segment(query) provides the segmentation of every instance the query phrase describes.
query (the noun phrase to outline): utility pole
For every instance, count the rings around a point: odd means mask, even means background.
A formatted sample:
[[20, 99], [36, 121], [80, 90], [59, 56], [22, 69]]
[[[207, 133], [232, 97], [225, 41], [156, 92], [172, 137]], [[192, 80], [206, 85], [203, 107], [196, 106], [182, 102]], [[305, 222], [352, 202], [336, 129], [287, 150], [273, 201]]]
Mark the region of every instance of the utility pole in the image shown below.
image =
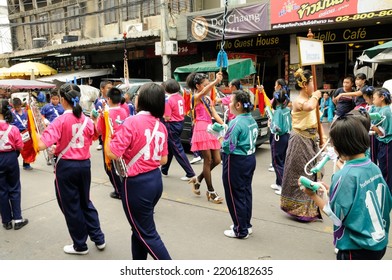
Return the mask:
[[167, 2], [166, 4], [164, 0], [161, 0], [161, 10], [160, 8], [161, 14], [161, 48], [162, 52], [161, 57], [162, 55], [163, 75], [163, 81], [165, 81], [171, 78], [171, 62], [170, 58], [167, 54], [166, 45], [166, 41], [170, 40], [169, 39], [166, 22], [167, 14]]

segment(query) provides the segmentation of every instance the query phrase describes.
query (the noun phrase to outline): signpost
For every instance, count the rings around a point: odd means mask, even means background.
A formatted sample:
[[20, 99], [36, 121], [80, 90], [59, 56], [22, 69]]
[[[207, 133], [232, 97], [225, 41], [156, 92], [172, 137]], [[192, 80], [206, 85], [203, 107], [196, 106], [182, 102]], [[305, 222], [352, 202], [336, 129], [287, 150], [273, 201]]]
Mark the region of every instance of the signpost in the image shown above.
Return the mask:
[[[299, 48], [299, 52], [300, 62], [301, 66], [309, 66], [310, 64], [313, 78], [314, 90], [317, 90], [317, 82], [316, 69], [316, 65], [325, 63], [324, 58], [323, 40], [317, 40], [313, 39], [314, 35], [310, 28], [308, 33], [307, 38], [297, 37], [297, 40]], [[319, 104], [317, 104], [316, 111], [318, 130], [320, 140], [319, 144], [321, 148], [324, 144], [323, 134], [323, 130], [321, 124], [320, 117]]]

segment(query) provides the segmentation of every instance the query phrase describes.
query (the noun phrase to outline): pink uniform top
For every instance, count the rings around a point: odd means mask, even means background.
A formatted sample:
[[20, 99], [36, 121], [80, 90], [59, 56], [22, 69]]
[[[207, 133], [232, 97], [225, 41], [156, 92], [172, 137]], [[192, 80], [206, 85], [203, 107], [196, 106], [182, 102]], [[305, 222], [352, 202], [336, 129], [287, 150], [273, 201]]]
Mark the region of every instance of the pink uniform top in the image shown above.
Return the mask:
[[168, 122], [179, 122], [184, 120], [184, 101], [183, 97], [179, 94], [178, 93], [175, 93], [171, 94], [167, 94], [166, 96], [165, 111], [164, 116], [166, 116], [170, 117], [170, 121], [169, 119]]
[[[225, 96], [225, 97], [221, 99], [223, 105], [225, 106], [229, 106], [229, 105], [231, 101], [231, 95], [229, 95]], [[228, 120], [232, 120], [233, 119], [237, 116], [233, 114], [229, 111], [231, 110], [229, 108], [228, 115]]]
[[[113, 129], [115, 132], [119, 125], [121, 125], [124, 121], [129, 115], [122, 107], [118, 106], [117, 107], [113, 107], [109, 108], [109, 118], [111, 122]], [[102, 134], [102, 130], [104, 126], [104, 119], [103, 117], [99, 117], [97, 121], [97, 130], [99, 134]]]
[[206, 101], [206, 106], [201, 100], [195, 107], [196, 121], [202, 120], [207, 122], [212, 123], [212, 118], [208, 110], [209, 109], [208, 107], [211, 102], [208, 96], [203, 99]]
[[[24, 144], [23, 143], [21, 135], [18, 128], [16, 126], [9, 124], [4, 120], [0, 120], [0, 152], [8, 152], [22, 149]], [[7, 130], [9, 126], [11, 126], [11, 130], [9, 132], [7, 137], [3, 137]]]
[[160, 166], [161, 157], [168, 155], [167, 138], [167, 130], [163, 123], [146, 111], [141, 111], [135, 116], [127, 118], [123, 124], [117, 130], [112, 137], [110, 144], [110, 148], [113, 154], [118, 157], [122, 156], [127, 166], [130, 161], [146, 144], [148, 139], [150, 139], [156, 122], [157, 120], [159, 123], [159, 127], [152, 140], [146, 153], [145, 153], [128, 169], [127, 174], [131, 177], [154, 170]]
[[130, 114], [130, 112], [128, 104], [125, 102], [119, 106], [124, 109], [126, 112], [128, 117]]
[[[54, 120], [44, 131], [41, 136], [41, 141], [48, 147], [56, 143], [56, 148], [54, 154], [57, 156], [67, 147], [73, 137], [82, 125], [86, 117], [82, 114], [79, 119], [74, 116], [71, 110], [66, 110], [63, 115], [61, 115]], [[71, 146], [62, 157], [63, 159], [82, 160], [90, 159], [90, 148], [94, 134], [94, 124], [89, 118], [81, 136], [76, 140], [75, 144], [71, 144]]]

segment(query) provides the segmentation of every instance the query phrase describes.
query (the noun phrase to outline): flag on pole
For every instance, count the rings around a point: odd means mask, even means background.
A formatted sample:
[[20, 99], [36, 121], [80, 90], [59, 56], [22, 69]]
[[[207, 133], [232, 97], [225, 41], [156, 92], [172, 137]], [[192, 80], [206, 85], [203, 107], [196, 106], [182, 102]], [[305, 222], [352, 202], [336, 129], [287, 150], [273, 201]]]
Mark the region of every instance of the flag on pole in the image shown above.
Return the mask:
[[[105, 144], [108, 143], [110, 135], [111, 135], [111, 128], [110, 130], [111, 125], [110, 122], [108, 105], [104, 105], [104, 109], [105, 107], [103, 114], [104, 121], [102, 122], [101, 123], [105, 126], [101, 128], [102, 134], [103, 147], [105, 147]], [[104, 159], [108, 170], [111, 170], [111, 161], [109, 157], [107, 156], [105, 152], [104, 153]]]
[[215, 86], [214, 85], [211, 89], [210, 96], [211, 100], [214, 101], [215, 101], [217, 94], [217, 90]]
[[191, 92], [186, 90], [187, 89], [183, 89], [184, 108], [184, 115], [188, 115], [191, 111], [191, 96], [192, 98]]
[[257, 88], [256, 87], [255, 94], [255, 100], [254, 104], [255, 104], [254, 108], [258, 107], [260, 112], [260, 115], [263, 116], [265, 115], [266, 111], [265, 112], [265, 107], [267, 107], [271, 108], [271, 103], [268, 97], [265, 92], [264, 87], [261, 91]]

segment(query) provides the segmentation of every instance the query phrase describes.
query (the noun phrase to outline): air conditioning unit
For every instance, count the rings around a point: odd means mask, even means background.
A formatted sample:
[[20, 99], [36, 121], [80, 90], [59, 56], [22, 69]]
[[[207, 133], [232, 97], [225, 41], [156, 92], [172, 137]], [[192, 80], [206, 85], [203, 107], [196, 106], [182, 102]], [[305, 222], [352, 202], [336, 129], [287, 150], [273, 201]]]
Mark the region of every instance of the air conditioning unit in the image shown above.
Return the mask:
[[[178, 55], [178, 42], [176, 41], [166, 41], [165, 44], [165, 53], [162, 53], [165, 55]], [[161, 42], [155, 42], [155, 55], [162, 55], [162, 54]]]
[[47, 39], [43, 37], [39, 37], [41, 38], [33, 38], [32, 41], [32, 47], [35, 48], [41, 48], [46, 46], [47, 44]]
[[78, 36], [74, 35], [65, 35], [64, 37], [63, 35], [62, 43], [66, 43], [71, 42], [78, 41]]
[[54, 39], [50, 41], [52, 46], [59, 45], [63, 44], [62, 43], [62, 39]]
[[126, 26], [126, 32], [128, 33], [132, 33], [139, 32], [143, 31], [143, 23], [133, 23]]

